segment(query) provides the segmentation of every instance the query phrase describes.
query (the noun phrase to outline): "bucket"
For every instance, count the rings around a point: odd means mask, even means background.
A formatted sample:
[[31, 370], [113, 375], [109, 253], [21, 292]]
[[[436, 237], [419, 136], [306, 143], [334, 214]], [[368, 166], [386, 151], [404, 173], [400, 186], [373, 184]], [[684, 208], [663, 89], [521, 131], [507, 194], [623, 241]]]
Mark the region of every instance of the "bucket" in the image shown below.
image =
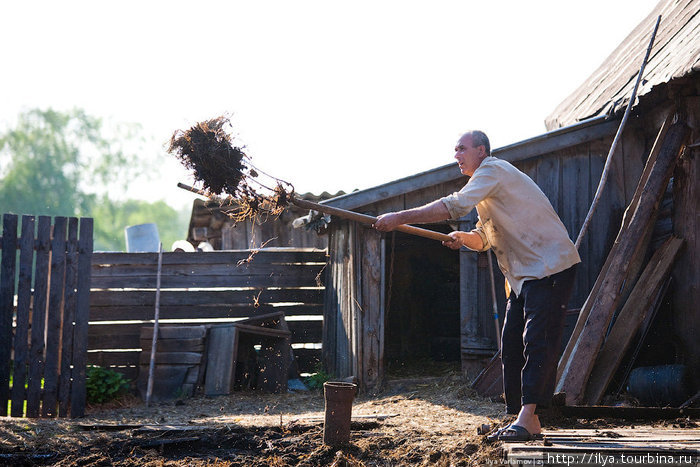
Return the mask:
[[662, 407], [666, 406], [679, 407], [689, 396], [687, 366], [675, 364], [649, 367], [638, 367], [631, 371], [628, 381], [627, 391], [644, 405], [652, 407]]
[[349, 444], [350, 434], [350, 427], [352, 408], [352, 403], [357, 391], [357, 385], [353, 383], [339, 382], [325, 382], [324, 386], [325, 414], [323, 440], [324, 444], [331, 446], [341, 446]]
[[158, 231], [156, 224], [152, 223], [147, 223], [136, 225], [125, 227], [126, 245], [126, 250], [131, 253], [138, 252], [158, 252], [160, 243]]

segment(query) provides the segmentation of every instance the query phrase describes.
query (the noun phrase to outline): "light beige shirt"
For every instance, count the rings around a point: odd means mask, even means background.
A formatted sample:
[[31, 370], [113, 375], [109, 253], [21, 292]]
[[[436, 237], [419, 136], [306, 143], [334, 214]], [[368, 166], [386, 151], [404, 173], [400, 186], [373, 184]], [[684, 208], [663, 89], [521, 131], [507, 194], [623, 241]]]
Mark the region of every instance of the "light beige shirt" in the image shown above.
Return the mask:
[[479, 252], [491, 248], [495, 253], [501, 270], [516, 294], [520, 295], [523, 282], [530, 279], [540, 279], [564, 270], [581, 261], [580, 257], [564, 226], [545, 195], [531, 179], [508, 162], [491, 156], [485, 158], [464, 187], [459, 191], [441, 199], [454, 220], [468, 214], [476, 206], [479, 219], [473, 232], [479, 233], [485, 245]]

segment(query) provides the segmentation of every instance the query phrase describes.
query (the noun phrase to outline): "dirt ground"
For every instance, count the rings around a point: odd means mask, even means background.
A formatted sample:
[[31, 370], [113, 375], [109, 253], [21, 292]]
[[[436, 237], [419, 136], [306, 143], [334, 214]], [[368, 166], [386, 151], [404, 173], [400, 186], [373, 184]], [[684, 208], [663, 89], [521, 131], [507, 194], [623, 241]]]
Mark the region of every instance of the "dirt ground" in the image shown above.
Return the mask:
[[[339, 449], [323, 445], [323, 393], [318, 390], [280, 394], [265, 394], [254, 391], [240, 391], [231, 395], [209, 398], [200, 396], [182, 401], [155, 404], [147, 408], [138, 398], [131, 396], [111, 405], [89, 407], [86, 417], [75, 420], [56, 420], [0, 419], [0, 465], [117, 466], [463, 466], [505, 465], [500, 444], [488, 444], [477, 431], [482, 425], [501, 426], [507, 421], [502, 405], [477, 396], [456, 370], [440, 376], [394, 379], [378, 394], [358, 396], [354, 402], [350, 444]], [[616, 425], [610, 420], [542, 419], [547, 426], [603, 429]]]
[[200, 396], [183, 401], [157, 404], [148, 408], [134, 397], [109, 406], [90, 407], [86, 417], [78, 420], [51, 420], [3, 419], [0, 423], [0, 465], [159, 466], [163, 465], [226, 466], [348, 465], [353, 466], [424, 465], [483, 465], [487, 458], [499, 459], [498, 448], [483, 443], [476, 429], [483, 424], [499, 424], [503, 418], [503, 406], [475, 395], [461, 376], [454, 372], [440, 377], [394, 380], [379, 394], [358, 396], [354, 401], [350, 446], [334, 449], [323, 445], [323, 395], [321, 391], [298, 392], [275, 395], [249, 391], [213, 398]]

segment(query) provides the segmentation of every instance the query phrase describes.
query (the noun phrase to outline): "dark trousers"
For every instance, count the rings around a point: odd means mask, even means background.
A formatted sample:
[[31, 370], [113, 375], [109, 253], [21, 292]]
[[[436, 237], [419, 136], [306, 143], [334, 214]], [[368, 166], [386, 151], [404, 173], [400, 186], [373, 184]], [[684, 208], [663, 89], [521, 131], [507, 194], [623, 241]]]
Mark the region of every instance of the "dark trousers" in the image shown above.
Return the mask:
[[504, 389], [508, 414], [517, 414], [523, 404], [537, 404], [539, 408], [549, 406], [553, 395], [556, 378], [557, 366], [561, 351], [566, 308], [573, 288], [576, 265], [568, 269], [542, 279], [525, 281], [518, 297], [512, 291], [508, 299], [502, 336], [502, 357]]

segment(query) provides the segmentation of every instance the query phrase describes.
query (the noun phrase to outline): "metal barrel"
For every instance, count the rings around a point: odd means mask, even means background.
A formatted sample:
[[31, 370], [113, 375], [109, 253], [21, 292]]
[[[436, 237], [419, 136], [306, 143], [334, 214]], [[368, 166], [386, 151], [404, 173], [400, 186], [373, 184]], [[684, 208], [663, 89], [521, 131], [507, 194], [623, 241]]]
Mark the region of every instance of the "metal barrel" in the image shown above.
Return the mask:
[[323, 440], [324, 444], [331, 446], [341, 446], [349, 444], [350, 434], [350, 427], [352, 408], [352, 403], [357, 391], [357, 385], [353, 383], [341, 382], [325, 382], [324, 386], [325, 414]]

